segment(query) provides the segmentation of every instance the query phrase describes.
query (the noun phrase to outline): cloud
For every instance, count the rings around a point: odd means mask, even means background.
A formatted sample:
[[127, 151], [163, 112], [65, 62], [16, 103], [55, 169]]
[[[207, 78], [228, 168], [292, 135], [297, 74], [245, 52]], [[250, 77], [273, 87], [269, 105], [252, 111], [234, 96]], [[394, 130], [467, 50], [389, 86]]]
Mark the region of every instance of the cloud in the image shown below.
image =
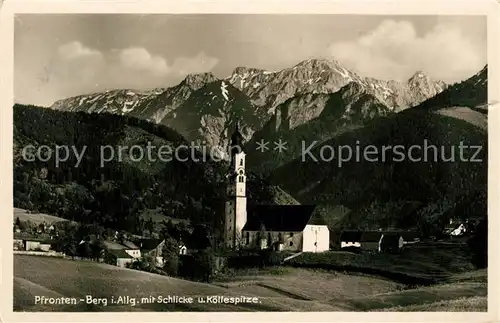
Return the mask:
[[178, 58], [173, 62], [172, 66], [172, 70], [181, 75], [185, 75], [193, 73], [199, 73], [211, 71], [219, 62], [218, 58], [208, 56], [203, 52], [199, 52], [196, 56], [192, 57], [182, 57]]
[[159, 55], [153, 54], [143, 47], [130, 47], [105, 51], [90, 48], [78, 41], [74, 41], [59, 46], [45, 65], [38, 73], [38, 83], [37, 87], [51, 93], [61, 93], [61, 97], [64, 97], [102, 91], [109, 89], [122, 88], [145, 89], [166, 86], [171, 86], [190, 73], [196, 73], [207, 72], [213, 69], [219, 62], [217, 58], [209, 56], [202, 52], [192, 56], [177, 57], [170, 65], [167, 59]]
[[417, 70], [421, 70], [432, 77], [448, 82], [464, 79], [476, 73], [486, 64], [485, 50], [477, 47], [472, 40], [465, 37], [458, 25], [447, 23], [441, 23], [423, 35], [418, 35], [412, 23], [406, 21], [384, 20], [374, 30], [361, 36], [353, 41], [337, 42], [330, 45], [329, 52], [334, 58], [348, 67], [355, 68], [361, 75], [385, 79], [398, 79], [403, 80], [409, 77]]
[[80, 58], [101, 58], [102, 56], [101, 52], [84, 46], [84, 45], [77, 41], [74, 41], [63, 45], [58, 48], [58, 56], [64, 60], [72, 60]]
[[134, 70], [140, 70], [154, 73], [155, 74], [164, 75], [168, 74], [170, 70], [165, 59], [159, 56], [154, 56], [149, 53], [145, 48], [137, 47], [131, 47], [119, 51], [119, 55], [120, 63], [125, 67]]

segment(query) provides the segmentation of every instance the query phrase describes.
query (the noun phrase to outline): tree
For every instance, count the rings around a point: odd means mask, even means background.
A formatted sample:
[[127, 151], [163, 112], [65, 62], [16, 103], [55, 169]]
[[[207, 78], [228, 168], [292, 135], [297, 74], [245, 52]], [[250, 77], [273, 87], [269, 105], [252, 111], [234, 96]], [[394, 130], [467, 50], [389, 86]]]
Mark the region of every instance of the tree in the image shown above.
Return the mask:
[[178, 276], [179, 258], [179, 242], [171, 237], [166, 237], [164, 246], [162, 251], [162, 255], [164, 260], [164, 265], [163, 270], [172, 276]]
[[154, 223], [151, 217], [147, 219], [144, 224], [145, 229], [148, 230], [150, 235], [152, 235], [153, 231], [154, 231], [155, 227]]
[[99, 260], [100, 257], [102, 252], [105, 248], [105, 247], [104, 243], [102, 239], [96, 239], [90, 244], [91, 252], [92, 259]]
[[198, 250], [203, 250], [208, 248], [212, 245], [211, 244], [210, 236], [206, 227], [202, 225], [197, 225], [193, 230], [193, 231], [190, 237], [190, 241], [192, 245], [192, 248]]
[[195, 266], [196, 268], [195, 273], [195, 277], [205, 282], [211, 282], [215, 273], [216, 265], [215, 261], [216, 261], [215, 257], [211, 249], [209, 248], [197, 252], [194, 256]]
[[472, 237], [468, 241], [469, 248], [471, 249], [472, 255], [472, 261], [474, 265], [478, 268], [486, 268], [488, 264], [488, 222], [486, 217], [480, 221], [476, 227]]
[[119, 243], [123, 243], [125, 240], [125, 235], [124, 233], [120, 231], [121, 232], [118, 232], [117, 236], [117, 240]]
[[77, 248], [77, 255], [83, 258], [91, 258], [92, 256], [92, 250], [91, 246], [89, 242], [85, 241], [85, 242], [79, 244]]
[[64, 244], [63, 250], [65, 254], [72, 257], [73, 259], [77, 254], [77, 246], [75, 241], [74, 240], [70, 240]]

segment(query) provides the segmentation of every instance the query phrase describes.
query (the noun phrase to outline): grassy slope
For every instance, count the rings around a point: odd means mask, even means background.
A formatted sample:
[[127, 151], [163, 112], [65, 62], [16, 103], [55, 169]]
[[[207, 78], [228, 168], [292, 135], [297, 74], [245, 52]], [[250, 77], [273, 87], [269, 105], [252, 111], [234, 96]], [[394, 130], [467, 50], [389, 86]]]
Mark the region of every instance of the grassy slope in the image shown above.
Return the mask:
[[455, 275], [449, 279], [449, 283], [438, 285], [431, 287], [424, 287], [399, 293], [380, 295], [379, 299], [380, 303], [372, 303], [371, 308], [375, 310], [390, 311], [439, 311], [464, 312], [487, 311], [487, 270], [483, 269], [481, 270], [471, 271]]
[[292, 266], [301, 267], [345, 270], [356, 272], [379, 275], [404, 282], [410, 284], [428, 284], [445, 281], [449, 280], [457, 274], [466, 272], [474, 269], [468, 256], [468, 251], [466, 246], [459, 245], [427, 246], [422, 245], [404, 248], [402, 253], [398, 254], [374, 253], [376, 254], [364, 253], [359, 254], [351, 253], [330, 251], [326, 253], [305, 253], [295, 258], [291, 259], [288, 263]]
[[317, 301], [333, 305], [345, 311], [451, 311], [455, 310], [470, 311], [486, 311], [487, 282], [486, 270], [471, 271], [455, 275], [445, 282], [429, 286], [417, 286], [413, 288], [393, 281], [375, 276], [350, 274], [321, 270], [314, 270], [302, 268], [282, 268], [270, 270], [241, 271], [217, 284], [235, 290], [246, 291], [268, 296], [277, 296], [281, 295], [290, 298]]
[[454, 117], [454, 118], [466, 121], [486, 131], [487, 131], [487, 116], [483, 113], [477, 111], [467, 107], [450, 107], [448, 108], [441, 109], [435, 112], [447, 116]]
[[[461, 309], [467, 311], [485, 311], [486, 297], [486, 271], [471, 271], [452, 276], [446, 283], [411, 289], [407, 289], [403, 284], [375, 276], [346, 274], [337, 272], [299, 268], [281, 268], [240, 272], [228, 279], [214, 284], [206, 284], [193, 282], [91, 262], [65, 260], [42, 257], [15, 255], [14, 260], [14, 309], [28, 311], [226, 311], [396, 311], [424, 311]], [[110, 305], [103, 307], [84, 305], [33, 305], [34, 296], [58, 297], [62, 296], [79, 298], [88, 295], [99, 297], [124, 296], [139, 297], [175, 295], [196, 297], [206, 295], [243, 296], [258, 296], [261, 304], [236, 306], [232, 305], [198, 304], [187, 305], [179, 304], [139, 304], [134, 307], [127, 305]], [[60, 280], [62, 274], [65, 278]]]
[[143, 311], [267, 311], [331, 311], [337, 308], [318, 302], [279, 297], [261, 297], [262, 304], [229, 305], [201, 304], [184, 305], [180, 304], [144, 304], [133, 307], [127, 306], [109, 306], [105, 308], [81, 304], [76, 306], [46, 305], [34, 305], [34, 296], [49, 296], [84, 297], [89, 294], [98, 297], [124, 296], [139, 297], [176, 295], [181, 296], [203, 296], [212, 295], [235, 296], [251, 296], [256, 295], [249, 292], [229, 289], [213, 285], [193, 282], [102, 264], [92, 262], [76, 261], [43, 257], [15, 255], [14, 260], [14, 310], [43, 311], [128, 311], [132, 310]]
[[302, 268], [285, 268], [280, 269], [279, 274], [265, 271], [252, 273], [248, 272], [240, 272], [229, 279], [224, 280], [218, 284], [229, 288], [233, 290], [250, 290], [260, 293], [266, 293], [287, 296], [292, 298], [324, 302], [330, 304], [339, 306], [338, 302], [332, 301], [362, 296], [368, 297], [378, 294], [398, 291], [404, 289], [402, 284], [379, 277], [344, 274], [337, 272], [322, 270], [313, 270]]
[[30, 221], [35, 224], [45, 223], [50, 224], [57, 223], [55, 222], [69, 221], [66, 219], [55, 216], [41, 213], [27, 213], [27, 211], [23, 209], [15, 208], [14, 207], [13, 219], [19, 218], [21, 222], [22, 221]]

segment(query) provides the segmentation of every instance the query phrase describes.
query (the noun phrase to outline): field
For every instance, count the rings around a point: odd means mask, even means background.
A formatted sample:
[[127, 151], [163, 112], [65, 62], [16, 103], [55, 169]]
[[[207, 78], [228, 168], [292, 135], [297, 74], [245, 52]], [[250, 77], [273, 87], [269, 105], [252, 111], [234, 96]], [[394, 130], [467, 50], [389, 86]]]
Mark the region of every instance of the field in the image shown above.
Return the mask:
[[400, 254], [374, 253], [355, 253], [331, 251], [326, 253], [305, 253], [289, 261], [289, 265], [296, 267], [309, 268], [318, 268], [371, 274], [381, 276], [410, 285], [428, 285], [443, 282], [457, 274], [474, 270], [469, 258], [469, 251], [464, 243], [427, 243], [404, 248]]
[[22, 221], [30, 221], [35, 224], [39, 224], [43, 223], [52, 224], [58, 222], [65, 221], [69, 221], [66, 219], [55, 216], [41, 213], [29, 213], [25, 210], [24, 209], [14, 208], [13, 220], [14, 219], [19, 218], [21, 222]]
[[[211, 284], [199, 283], [91, 262], [32, 256], [14, 255], [14, 310], [19, 311], [448, 311], [458, 310], [469, 311], [486, 311], [487, 281], [487, 271], [466, 271], [451, 275], [441, 283], [430, 286], [411, 286], [386, 278], [363, 274], [352, 274], [330, 270], [286, 267], [240, 270]], [[114, 305], [102, 306], [81, 304], [77, 305], [34, 305], [34, 296], [58, 297], [62, 296], [81, 298], [87, 295], [109, 299], [120, 296], [142, 297], [168, 295], [200, 297], [210, 295], [259, 297], [259, 304], [198, 304], [160, 304]]]
[[[14, 311], [21, 311], [295, 311], [332, 311], [339, 308], [320, 303], [283, 297], [282, 295], [274, 296], [260, 297], [260, 304], [196, 304], [197, 297], [217, 295], [230, 297], [258, 295], [238, 290], [234, 290], [214, 285], [194, 282], [97, 263], [35, 256], [14, 255]], [[153, 296], [190, 296], [195, 298], [195, 304], [139, 304], [135, 306], [119, 304], [111, 305], [109, 301], [113, 297], [126, 296], [139, 298]], [[88, 305], [83, 302], [76, 305], [66, 305], [34, 304], [35, 296], [85, 298], [87, 294], [99, 298], [107, 298], [109, 306]]]

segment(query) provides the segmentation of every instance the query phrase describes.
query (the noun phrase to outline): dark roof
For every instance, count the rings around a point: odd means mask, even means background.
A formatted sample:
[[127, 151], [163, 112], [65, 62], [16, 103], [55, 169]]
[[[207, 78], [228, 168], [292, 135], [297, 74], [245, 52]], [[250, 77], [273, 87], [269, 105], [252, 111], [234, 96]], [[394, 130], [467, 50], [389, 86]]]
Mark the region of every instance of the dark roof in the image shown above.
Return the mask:
[[256, 206], [252, 206], [247, 209], [247, 222], [243, 228], [246, 231], [260, 231], [262, 224], [266, 231], [298, 232], [303, 231], [306, 225], [310, 224], [321, 225], [325, 225], [324, 221], [319, 214], [314, 212], [316, 205], [258, 205]]
[[57, 241], [53, 239], [51, 239], [50, 235], [44, 234], [38, 235], [34, 235], [24, 232], [15, 232], [14, 235], [14, 239], [17, 240], [24, 240], [49, 244], [54, 243]]
[[108, 249], [108, 251], [109, 253], [117, 258], [129, 258], [127, 259], [134, 258], [128, 254], [125, 250], [121, 249]]
[[404, 232], [405, 231], [401, 232], [401, 236], [402, 236], [404, 240], [409, 241], [411, 241], [417, 238], [419, 238], [421, 237], [421, 233], [416, 231], [410, 231]]
[[382, 239], [382, 243], [399, 243], [399, 240], [401, 236], [401, 234], [397, 232], [385, 232]]
[[103, 241], [103, 243], [106, 249], [111, 250], [122, 250], [126, 249], [126, 247], [116, 242], [107, 240], [105, 241]]
[[342, 232], [340, 236], [340, 241], [349, 242], [359, 242], [361, 239], [362, 231], [346, 231], [348, 230]]
[[382, 232], [378, 231], [365, 231], [367, 232], [363, 232], [361, 236], [361, 242], [376, 242], [380, 241], [381, 235], [382, 237]]
[[141, 250], [152, 250], [157, 248], [164, 240], [162, 239], [144, 239], [139, 242]]
[[398, 239], [401, 235], [401, 233], [396, 231], [385, 231], [387, 232], [383, 232], [384, 236], [397, 237]]
[[131, 241], [130, 241], [127, 240], [123, 241], [122, 245], [126, 247], [130, 250], [131, 249], [139, 249], [139, 247], [138, 247]]

